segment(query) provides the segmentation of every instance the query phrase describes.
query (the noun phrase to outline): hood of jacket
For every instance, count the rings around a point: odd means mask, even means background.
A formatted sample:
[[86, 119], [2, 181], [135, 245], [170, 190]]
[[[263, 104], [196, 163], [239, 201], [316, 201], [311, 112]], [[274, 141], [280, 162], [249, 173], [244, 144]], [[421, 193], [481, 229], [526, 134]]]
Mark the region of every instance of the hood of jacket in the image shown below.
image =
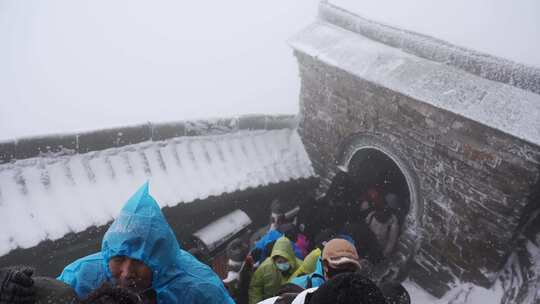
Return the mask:
[[271, 256], [272, 260], [275, 256], [280, 256], [286, 259], [289, 263], [292, 269], [296, 270], [298, 266], [297, 264], [297, 260], [294, 252], [292, 243], [289, 239], [285, 237], [280, 237], [275, 243], [272, 250]]
[[292, 276], [293, 278], [301, 276], [312, 273], [316, 270], [317, 264], [322, 252], [320, 248], [316, 248], [308, 254], [302, 262], [299, 267]]
[[113, 256], [125, 256], [141, 261], [152, 270], [153, 278], [152, 286], [157, 289], [171, 280], [177, 274], [177, 255], [180, 250], [176, 237], [163, 215], [158, 204], [149, 193], [149, 186], [146, 182], [126, 203], [117, 217], [104, 235], [101, 252], [106, 264]]

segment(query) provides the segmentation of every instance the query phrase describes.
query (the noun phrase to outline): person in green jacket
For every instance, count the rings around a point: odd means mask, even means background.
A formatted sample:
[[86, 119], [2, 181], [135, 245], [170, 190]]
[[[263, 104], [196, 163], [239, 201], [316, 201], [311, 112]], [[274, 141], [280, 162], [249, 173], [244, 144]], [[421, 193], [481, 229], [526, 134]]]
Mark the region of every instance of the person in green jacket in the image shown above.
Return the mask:
[[302, 262], [300, 259], [297, 259], [294, 253], [292, 245], [289, 239], [285, 237], [281, 237], [276, 242], [272, 250], [271, 256], [264, 260], [262, 264], [256, 270], [251, 280], [249, 288], [249, 304], [255, 304], [263, 300], [276, 295], [282, 285], [286, 284]]

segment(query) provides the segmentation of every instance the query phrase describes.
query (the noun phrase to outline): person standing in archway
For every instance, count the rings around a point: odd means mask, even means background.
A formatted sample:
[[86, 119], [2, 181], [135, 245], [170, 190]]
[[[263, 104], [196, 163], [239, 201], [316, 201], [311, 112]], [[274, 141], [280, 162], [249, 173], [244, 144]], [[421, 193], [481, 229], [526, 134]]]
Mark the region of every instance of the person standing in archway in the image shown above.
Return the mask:
[[374, 210], [367, 215], [366, 219], [366, 223], [371, 232], [374, 234], [385, 258], [389, 257], [393, 251], [397, 243], [399, 231], [399, 222], [397, 217], [394, 213], [391, 208], [389, 208], [383, 200], [379, 199], [373, 201], [373, 206]]

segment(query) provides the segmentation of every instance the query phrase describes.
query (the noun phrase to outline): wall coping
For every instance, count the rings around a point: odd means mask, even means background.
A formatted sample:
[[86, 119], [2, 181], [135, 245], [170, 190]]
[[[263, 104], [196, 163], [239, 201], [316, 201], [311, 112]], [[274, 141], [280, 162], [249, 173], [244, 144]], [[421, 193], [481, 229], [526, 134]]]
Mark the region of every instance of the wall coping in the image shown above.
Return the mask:
[[0, 164], [6, 163], [18, 160], [42, 156], [57, 156], [98, 151], [149, 141], [160, 141], [177, 137], [213, 135], [232, 133], [243, 130], [260, 130], [293, 129], [299, 124], [295, 115], [266, 115], [254, 114], [252, 115], [244, 115], [227, 118], [221, 118], [164, 122], [159, 123], [149, 122], [143, 124], [123, 126], [82, 132], [44, 135], [19, 138], [11, 140], [0, 141]]
[[540, 95], [540, 68], [516, 62], [484, 53], [461, 47], [433, 37], [394, 27], [363, 18], [346, 10], [326, 2], [321, 2], [319, 8], [319, 19], [356, 33], [371, 39], [402, 50], [406, 52], [429, 60], [445, 64], [468, 72], [486, 79], [511, 85]]
[[436, 107], [459, 115], [533, 144], [540, 147], [540, 95], [509, 85], [486, 79], [457, 68], [422, 58], [365, 37], [323, 20], [318, 20], [292, 38], [289, 42], [294, 50], [312, 57], [331, 66], [338, 68], [367, 81]]

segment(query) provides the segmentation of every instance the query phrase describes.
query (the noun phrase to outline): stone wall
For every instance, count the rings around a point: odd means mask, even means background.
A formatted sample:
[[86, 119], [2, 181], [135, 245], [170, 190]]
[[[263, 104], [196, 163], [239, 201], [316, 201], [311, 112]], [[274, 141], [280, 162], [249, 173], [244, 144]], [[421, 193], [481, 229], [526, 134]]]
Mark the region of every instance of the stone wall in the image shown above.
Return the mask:
[[160, 123], [153, 123], [149, 122], [145, 124], [128, 126], [77, 133], [37, 136], [0, 142], [0, 164], [6, 163], [17, 160], [52, 154], [56, 155], [84, 153], [129, 145], [147, 141], [160, 141], [176, 137], [223, 134], [243, 130], [270, 130], [296, 127], [296, 121], [293, 115], [245, 115], [240, 117]]
[[456, 278], [484, 286], [491, 285], [513, 247], [513, 240], [526, 211], [539, 207], [529, 205], [528, 196], [537, 185], [540, 169], [540, 147], [534, 145], [478, 123], [370, 82], [304, 53], [296, 51], [301, 77], [301, 111], [300, 132], [317, 174], [321, 177], [324, 187], [336, 172], [338, 166], [343, 164], [343, 152], [354, 138], [372, 137], [398, 151], [414, 172], [418, 180], [417, 209], [419, 216], [414, 259], [407, 264], [411, 278], [436, 296], [442, 296]]

